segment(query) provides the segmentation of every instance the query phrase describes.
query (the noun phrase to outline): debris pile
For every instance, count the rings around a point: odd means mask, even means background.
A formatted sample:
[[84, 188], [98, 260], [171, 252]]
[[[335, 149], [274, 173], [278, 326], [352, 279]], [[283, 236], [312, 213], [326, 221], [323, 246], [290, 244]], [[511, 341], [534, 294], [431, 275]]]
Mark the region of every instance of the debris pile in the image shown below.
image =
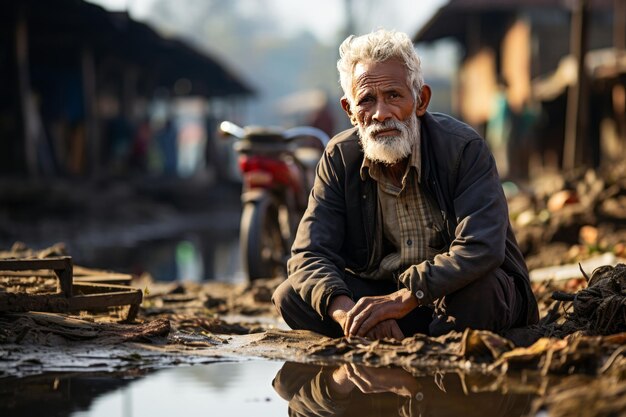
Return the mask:
[[90, 342], [99, 345], [108, 345], [126, 342], [136, 341], [152, 343], [159, 338], [164, 341], [170, 331], [170, 324], [168, 320], [161, 319], [139, 324], [103, 323], [52, 313], [31, 312], [27, 313], [9, 313], [0, 316], [0, 344], [30, 344], [44, 346], [59, 346], [66, 345], [74, 341]]
[[314, 357], [318, 361], [332, 363], [355, 363], [378, 367], [383, 366], [399, 366], [409, 370], [418, 370], [423, 373], [444, 372], [467, 372], [493, 374], [505, 374], [510, 370], [523, 370], [527, 372], [536, 372], [541, 375], [560, 374], [622, 375], [626, 370], [626, 358], [622, 346], [626, 341], [626, 333], [599, 338], [576, 333], [561, 339], [544, 337], [539, 339], [529, 347], [517, 347], [508, 339], [487, 331], [468, 329], [462, 333], [452, 332], [436, 339], [417, 334], [402, 341], [386, 340], [375, 341], [358, 337], [353, 338], [333, 339], [324, 338], [318, 341], [307, 349], [307, 355]]
[[523, 189], [512, 183], [505, 183], [504, 187], [508, 197], [510, 217], [519, 243], [530, 269], [547, 266], [577, 262], [603, 252], [612, 252], [618, 257], [626, 257], [626, 177], [618, 175], [626, 169], [622, 167], [611, 171], [601, 172], [591, 170], [576, 172], [566, 175], [545, 175], [536, 180], [529, 189]]
[[626, 264], [619, 264], [614, 267], [608, 265], [596, 269], [588, 281], [588, 286], [573, 294], [561, 292], [554, 292], [553, 297], [559, 302], [571, 302], [572, 311], [565, 313], [563, 323], [554, 322], [546, 326], [546, 331], [556, 337], [562, 337], [578, 331], [588, 335], [609, 335], [626, 332]]

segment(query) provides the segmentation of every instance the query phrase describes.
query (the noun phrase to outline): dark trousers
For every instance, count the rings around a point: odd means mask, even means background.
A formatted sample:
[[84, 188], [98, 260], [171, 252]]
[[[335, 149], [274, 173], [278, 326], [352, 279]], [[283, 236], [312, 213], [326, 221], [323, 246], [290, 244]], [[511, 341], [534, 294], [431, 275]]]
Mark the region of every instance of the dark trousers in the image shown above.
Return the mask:
[[[419, 306], [397, 322], [405, 337], [419, 333], [433, 336], [440, 336], [454, 330], [461, 331], [467, 328], [490, 330], [497, 333], [502, 332], [524, 321], [520, 314], [524, 310], [523, 299], [512, 278], [499, 268], [492, 273], [480, 278], [463, 288], [436, 301], [433, 306]], [[331, 337], [341, 337], [343, 333], [339, 325], [327, 315], [323, 318], [295, 292], [288, 279], [275, 290], [272, 300], [278, 311], [290, 328], [310, 330]], [[371, 281], [347, 275], [344, 279], [352, 293], [354, 301], [366, 296], [389, 294], [398, 290], [397, 283], [389, 281]]]

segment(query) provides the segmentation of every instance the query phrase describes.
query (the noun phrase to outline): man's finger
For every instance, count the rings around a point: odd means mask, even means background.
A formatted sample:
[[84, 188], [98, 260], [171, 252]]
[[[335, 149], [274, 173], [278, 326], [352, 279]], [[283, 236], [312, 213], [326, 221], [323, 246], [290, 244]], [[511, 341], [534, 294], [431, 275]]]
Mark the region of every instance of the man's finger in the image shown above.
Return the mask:
[[387, 313], [385, 306], [376, 306], [372, 305], [367, 310], [363, 312], [368, 314], [360, 317], [356, 316], [350, 329], [350, 334], [355, 335], [363, 336], [380, 323], [390, 318]]
[[403, 340], [405, 337], [399, 326], [395, 320], [391, 320], [392, 322], [392, 337], [397, 340]]
[[391, 328], [387, 320], [385, 320], [373, 326], [371, 330], [365, 336], [372, 339], [380, 340], [384, 338], [388, 338], [392, 336]]
[[351, 335], [350, 330], [353, 325], [354, 319], [355, 321], [355, 316], [359, 314], [353, 310], [351, 310], [346, 314], [346, 318], [343, 325], [344, 335], [347, 337]]
[[370, 305], [370, 301], [368, 297], [363, 297], [347, 312], [343, 330], [346, 337], [356, 334], [350, 331], [357, 317]]
[[366, 333], [364, 337], [375, 340], [378, 340], [382, 338], [382, 336], [379, 329], [380, 325], [376, 326], [374, 326], [370, 331]]
[[346, 313], [346, 318], [343, 324], [343, 327], [344, 333], [346, 337], [350, 335], [350, 329], [352, 326], [355, 319], [355, 316], [359, 314], [360, 310], [356, 310], [357, 306], [356, 305]]
[[397, 340], [401, 340], [404, 339], [404, 335], [399, 327], [397, 323], [394, 319], [388, 319], [379, 323], [370, 330], [365, 336], [366, 337], [371, 339], [375, 339], [379, 340], [385, 338], [393, 338]]
[[[364, 332], [360, 330], [363, 325], [363, 323], [371, 317], [378, 309], [378, 305], [370, 303], [365, 303], [360, 305], [356, 305], [350, 312], [352, 315], [349, 328], [348, 326], [348, 334], [353, 335], [358, 335], [362, 336]], [[374, 325], [371, 324], [369, 328], [370, 328]]]
[[[364, 309], [354, 316], [350, 327], [349, 328], [349, 334], [354, 335], [358, 335], [362, 335], [367, 332], [362, 332], [361, 330], [364, 324], [371, 316], [374, 312], [370, 305]], [[371, 326], [367, 329], [371, 328]]]

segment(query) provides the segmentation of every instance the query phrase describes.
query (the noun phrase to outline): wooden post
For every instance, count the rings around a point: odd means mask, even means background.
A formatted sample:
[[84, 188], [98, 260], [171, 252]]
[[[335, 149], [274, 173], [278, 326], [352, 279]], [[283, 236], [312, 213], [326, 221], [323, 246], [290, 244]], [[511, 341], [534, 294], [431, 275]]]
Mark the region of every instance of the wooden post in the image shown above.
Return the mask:
[[135, 112], [135, 106], [137, 99], [137, 83], [139, 76], [138, 70], [132, 65], [127, 65], [123, 70], [122, 88], [123, 88], [121, 100], [121, 105], [122, 113], [127, 120], [133, 123], [137, 122]]
[[29, 61], [28, 32], [28, 23], [26, 19], [24, 9], [20, 8], [18, 11], [15, 32], [16, 47], [15, 51], [16, 55], [17, 76], [20, 108], [22, 112], [24, 153], [26, 170], [30, 177], [34, 177], [38, 175], [37, 152], [37, 123], [32, 104]]
[[614, 43], [615, 48], [622, 50], [626, 49], [626, 0], [614, 0]]
[[96, 81], [96, 71], [92, 47], [85, 47], [82, 52], [82, 73], [83, 95], [85, 114], [85, 141], [86, 155], [81, 155], [87, 162], [89, 168], [89, 172], [92, 176], [96, 176], [99, 172], [100, 158], [99, 160], [100, 150], [98, 123], [97, 104]]
[[572, 12], [570, 35], [570, 50], [576, 61], [577, 69], [577, 82], [568, 89], [563, 159], [562, 165], [564, 170], [571, 170], [580, 164], [582, 159], [582, 149], [583, 141], [586, 137], [587, 119], [587, 111], [583, 107], [586, 103], [588, 77], [585, 68], [584, 61], [587, 49], [589, 4], [588, 0], [578, 0]]
[[[622, 152], [626, 147], [626, 85], [620, 83], [618, 77], [612, 88], [613, 109], [615, 116], [617, 127], [617, 132], [618, 138]], [[626, 53], [626, 0], [614, 0], [614, 26], [613, 30], [615, 53]]]

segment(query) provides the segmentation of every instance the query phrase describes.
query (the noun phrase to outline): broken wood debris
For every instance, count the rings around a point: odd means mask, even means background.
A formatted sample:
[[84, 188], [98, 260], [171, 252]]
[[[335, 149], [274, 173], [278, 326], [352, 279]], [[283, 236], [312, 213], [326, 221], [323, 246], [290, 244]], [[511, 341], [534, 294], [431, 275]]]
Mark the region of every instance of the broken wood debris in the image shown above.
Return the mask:
[[18, 283], [25, 278], [39, 276], [40, 271], [47, 271], [42, 277], [52, 277], [49, 271], [53, 271], [58, 283], [56, 292], [37, 293], [4, 291], [0, 292], [0, 312], [20, 312], [33, 311], [66, 313], [64, 312], [86, 311], [118, 306], [129, 306], [125, 321], [131, 322], [135, 319], [142, 300], [142, 291], [125, 285], [120, 285], [115, 283], [129, 283], [131, 278], [117, 274], [108, 275], [101, 272], [92, 276], [85, 276], [75, 279], [73, 272], [73, 264], [71, 256], [53, 256], [45, 258], [8, 258], [0, 259], [0, 272], [5, 283]]
[[[1, 326], [4, 331], [4, 336], [0, 339], [0, 343], [34, 343], [44, 346], [48, 345], [57, 346], [72, 341], [90, 341], [95, 344], [106, 345], [132, 341], [145, 342], [158, 337], [167, 338], [171, 328], [169, 320], [165, 319], [157, 319], [149, 322], [138, 324], [123, 324], [117, 323], [95, 322], [75, 317], [69, 317], [63, 314], [39, 312], [29, 312], [27, 313], [8, 313], [0, 317]], [[60, 344], [60, 340], [67, 341]]]

